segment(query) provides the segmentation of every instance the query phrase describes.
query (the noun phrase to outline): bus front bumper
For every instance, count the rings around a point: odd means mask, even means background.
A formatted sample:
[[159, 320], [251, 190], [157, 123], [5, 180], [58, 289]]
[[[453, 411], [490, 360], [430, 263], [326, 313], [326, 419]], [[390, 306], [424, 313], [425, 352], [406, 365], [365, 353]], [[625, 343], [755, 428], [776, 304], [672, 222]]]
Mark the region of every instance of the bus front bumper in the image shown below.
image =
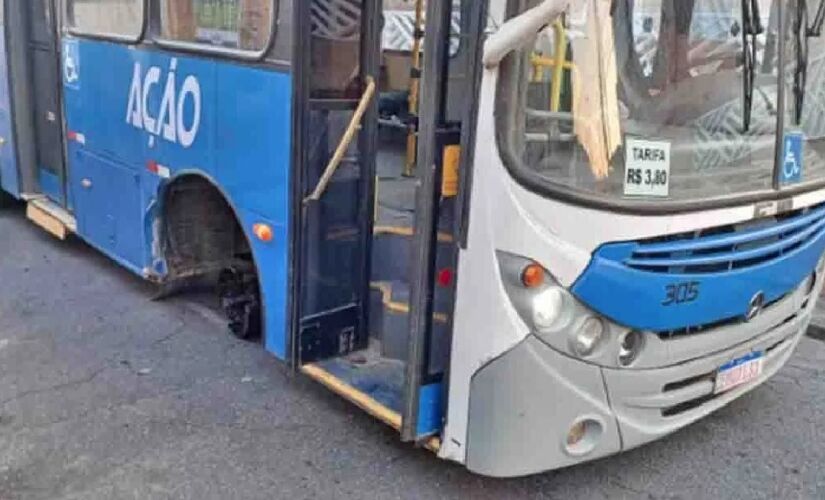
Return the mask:
[[[532, 335], [517, 346], [479, 370], [473, 378], [471, 387], [467, 452], [467, 468], [479, 474], [501, 477], [520, 476], [573, 465], [631, 449], [669, 434], [709, 414], [756, 387], [776, 373], [787, 361], [807, 328], [813, 303], [785, 322], [734, 346], [685, 362], [660, 368], [642, 369], [605, 368], [572, 358], [553, 349]], [[764, 353], [763, 372], [758, 378], [726, 392], [715, 394], [715, 378], [718, 369], [730, 361], [756, 351]]]

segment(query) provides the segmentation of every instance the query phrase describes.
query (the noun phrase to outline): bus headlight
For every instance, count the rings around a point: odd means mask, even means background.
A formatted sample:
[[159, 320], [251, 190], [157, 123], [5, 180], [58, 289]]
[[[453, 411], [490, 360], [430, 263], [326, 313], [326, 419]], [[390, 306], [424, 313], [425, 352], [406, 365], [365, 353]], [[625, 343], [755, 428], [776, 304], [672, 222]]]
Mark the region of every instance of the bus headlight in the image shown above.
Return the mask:
[[605, 321], [582, 304], [563, 287], [556, 282], [548, 271], [532, 260], [503, 252], [498, 252], [498, 258], [501, 270], [501, 276], [511, 302], [522, 318], [536, 335], [552, 346], [570, 355], [582, 358], [592, 358], [609, 337], [610, 329]]
[[584, 357], [589, 356], [594, 353], [604, 337], [605, 331], [605, 325], [601, 319], [594, 317], [587, 317], [578, 330], [573, 341], [573, 349], [579, 356]]
[[643, 359], [647, 350], [657, 351], [654, 344], [658, 339], [651, 340], [650, 333], [618, 324], [588, 307], [555, 280], [549, 271], [531, 259], [498, 250], [497, 254], [502, 285], [511, 304], [532, 333], [546, 345], [568, 356], [601, 366], [630, 369], [646, 367]]
[[535, 327], [540, 330], [551, 330], [562, 315], [565, 300], [563, 291], [554, 286], [545, 289], [535, 295], [532, 301], [532, 317]]
[[623, 366], [629, 366], [634, 362], [643, 348], [644, 338], [643, 334], [635, 330], [631, 330], [626, 333], [620, 338], [619, 345], [619, 352], [618, 357], [619, 363]]

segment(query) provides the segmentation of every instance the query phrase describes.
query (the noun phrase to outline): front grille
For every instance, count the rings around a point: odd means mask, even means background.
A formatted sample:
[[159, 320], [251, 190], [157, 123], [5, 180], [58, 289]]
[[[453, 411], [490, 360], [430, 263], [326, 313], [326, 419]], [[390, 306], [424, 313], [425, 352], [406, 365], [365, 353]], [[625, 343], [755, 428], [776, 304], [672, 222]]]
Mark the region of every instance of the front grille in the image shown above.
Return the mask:
[[[679, 338], [684, 336], [710, 332], [722, 327], [730, 326], [747, 321], [743, 315], [736, 316], [712, 322], [698, 325], [694, 325], [678, 329], [653, 332], [663, 340], [670, 340]], [[770, 313], [773, 306], [784, 299], [789, 296], [792, 291], [772, 301], [765, 303], [761, 314]], [[800, 308], [803, 309], [806, 307], [807, 302]], [[789, 320], [793, 319], [794, 315]]]
[[[724, 393], [718, 394], [712, 391], [696, 398], [686, 401], [684, 401], [672, 406], [660, 409], [662, 417], [673, 417], [699, 407], [723, 395]], [[686, 388], [695, 384], [708, 383], [714, 384], [716, 377], [716, 370], [691, 377], [681, 380], [671, 382], [665, 385], [662, 392], [665, 393]], [[764, 350], [764, 356], [769, 360], [772, 352], [787, 342], [792, 341], [789, 337], [775, 343]], [[788, 322], [794, 319], [797, 315], [793, 315], [787, 319], [783, 324]]]
[[642, 241], [636, 244], [629, 258], [624, 260], [625, 265], [633, 269], [657, 273], [701, 274], [716, 273], [749, 268], [780, 258], [825, 233], [825, 204], [794, 211], [786, 214], [760, 219], [746, 223], [723, 226], [690, 233], [684, 233]]

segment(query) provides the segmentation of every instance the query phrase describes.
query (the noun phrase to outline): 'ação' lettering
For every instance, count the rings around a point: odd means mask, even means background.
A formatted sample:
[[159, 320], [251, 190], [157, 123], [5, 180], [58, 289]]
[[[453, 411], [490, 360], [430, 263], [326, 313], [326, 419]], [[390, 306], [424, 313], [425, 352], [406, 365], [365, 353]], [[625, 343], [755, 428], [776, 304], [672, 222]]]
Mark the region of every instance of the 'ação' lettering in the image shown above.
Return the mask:
[[[126, 122], [139, 129], [145, 130], [154, 135], [187, 148], [193, 144], [199, 131], [201, 116], [201, 89], [197, 78], [192, 75], [187, 76], [179, 90], [176, 84], [177, 59], [173, 58], [170, 62], [168, 74], [167, 74], [160, 107], [157, 113], [152, 114], [148, 108], [149, 98], [154, 87], [160, 84], [162, 77], [162, 68], [153, 65], [143, 74], [141, 64], [135, 61], [127, 108]], [[184, 120], [187, 100], [192, 102], [192, 115], [190, 120]]]

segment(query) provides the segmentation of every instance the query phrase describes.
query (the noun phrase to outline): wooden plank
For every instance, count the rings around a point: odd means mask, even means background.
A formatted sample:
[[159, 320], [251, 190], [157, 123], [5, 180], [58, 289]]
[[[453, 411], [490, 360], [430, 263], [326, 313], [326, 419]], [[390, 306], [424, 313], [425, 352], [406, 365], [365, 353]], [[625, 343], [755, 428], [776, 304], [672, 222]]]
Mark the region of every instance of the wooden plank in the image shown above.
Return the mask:
[[68, 235], [69, 231], [66, 225], [56, 217], [33, 202], [28, 203], [26, 212], [27, 218], [60, 240], [65, 240]]

